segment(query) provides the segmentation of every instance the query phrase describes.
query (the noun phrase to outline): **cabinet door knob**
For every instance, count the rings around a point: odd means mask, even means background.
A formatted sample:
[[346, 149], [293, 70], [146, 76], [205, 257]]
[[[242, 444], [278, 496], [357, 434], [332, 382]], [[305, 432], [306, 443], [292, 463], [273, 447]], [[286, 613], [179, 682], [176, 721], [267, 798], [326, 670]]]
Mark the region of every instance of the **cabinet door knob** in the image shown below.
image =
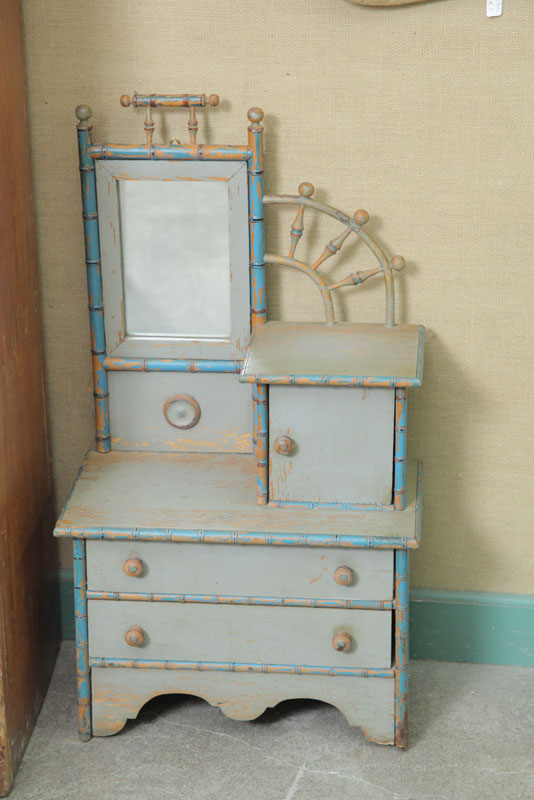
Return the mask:
[[337, 584], [343, 586], [350, 586], [353, 582], [354, 576], [352, 570], [347, 566], [340, 566], [335, 570], [334, 575], [334, 579]]
[[284, 435], [277, 438], [274, 443], [274, 448], [277, 453], [281, 455], [290, 455], [294, 447], [294, 442], [288, 435]]
[[349, 633], [345, 631], [341, 631], [335, 635], [332, 641], [333, 646], [336, 651], [341, 652], [347, 652], [350, 648], [352, 644], [352, 638]]
[[125, 560], [123, 567], [124, 571], [128, 576], [133, 577], [139, 577], [143, 574], [144, 568], [143, 562], [137, 557], [133, 557]]
[[129, 628], [125, 635], [125, 640], [127, 644], [133, 647], [139, 647], [143, 645], [145, 636], [143, 631], [140, 626], [133, 626]]

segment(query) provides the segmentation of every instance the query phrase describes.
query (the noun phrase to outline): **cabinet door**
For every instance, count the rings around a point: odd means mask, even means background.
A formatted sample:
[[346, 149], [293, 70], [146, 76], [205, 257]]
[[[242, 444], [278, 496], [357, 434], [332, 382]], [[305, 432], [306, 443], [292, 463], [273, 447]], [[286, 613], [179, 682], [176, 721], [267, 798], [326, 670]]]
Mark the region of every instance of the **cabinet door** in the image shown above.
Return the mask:
[[[391, 503], [392, 492], [394, 428], [394, 390], [383, 388], [273, 386], [269, 389], [270, 500], [316, 503], [363, 504], [387, 505]], [[280, 437], [290, 437], [290, 453], [278, 452]]]

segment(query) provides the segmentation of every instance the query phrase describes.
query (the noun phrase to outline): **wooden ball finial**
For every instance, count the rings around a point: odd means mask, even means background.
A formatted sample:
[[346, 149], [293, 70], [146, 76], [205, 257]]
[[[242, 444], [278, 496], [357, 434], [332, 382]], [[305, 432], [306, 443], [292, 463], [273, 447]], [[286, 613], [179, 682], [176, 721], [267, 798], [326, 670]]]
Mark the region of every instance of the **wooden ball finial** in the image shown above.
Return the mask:
[[249, 121], [254, 124], [260, 124], [264, 117], [264, 113], [262, 109], [258, 107], [253, 107], [248, 110], [247, 116]]
[[120, 102], [121, 106], [125, 107], [129, 107], [131, 103], [131, 99], [129, 95], [125, 94], [122, 94], [120, 98]]
[[369, 222], [370, 217], [367, 211], [363, 209], [360, 209], [355, 212], [354, 217], [355, 220], [361, 227]]
[[404, 257], [399, 255], [395, 255], [391, 260], [390, 264], [393, 269], [398, 271], [402, 271], [406, 265], [406, 261]]
[[309, 182], [302, 182], [298, 188], [299, 195], [309, 198], [313, 195], [315, 188], [313, 184]]
[[80, 122], [87, 122], [90, 118], [92, 114], [92, 110], [89, 106], [85, 104], [81, 104], [76, 107], [75, 112], [76, 116]]
[[218, 106], [219, 102], [219, 96], [216, 94], [210, 94], [208, 99], [209, 105], [213, 107]]

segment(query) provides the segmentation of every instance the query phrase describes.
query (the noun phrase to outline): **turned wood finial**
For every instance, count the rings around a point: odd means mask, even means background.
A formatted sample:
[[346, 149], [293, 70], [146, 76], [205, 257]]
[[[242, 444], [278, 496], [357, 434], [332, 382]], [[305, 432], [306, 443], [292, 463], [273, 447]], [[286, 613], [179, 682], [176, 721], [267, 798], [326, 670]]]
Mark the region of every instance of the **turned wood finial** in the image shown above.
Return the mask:
[[254, 125], [260, 125], [264, 117], [264, 113], [262, 109], [258, 107], [253, 107], [249, 109], [247, 114], [248, 120]]
[[76, 117], [79, 121], [77, 126], [80, 130], [89, 127], [89, 119], [91, 118], [92, 112], [91, 108], [85, 104], [81, 104], [76, 107], [75, 112]]
[[122, 94], [120, 98], [120, 102], [121, 106], [126, 107], [124, 108], [129, 107], [131, 103], [131, 99], [129, 95], [125, 94]]
[[219, 102], [219, 96], [216, 94], [210, 94], [208, 99], [209, 105], [213, 107], [218, 106]]
[[309, 198], [313, 195], [315, 188], [313, 184], [308, 182], [302, 182], [298, 188], [299, 195]]
[[363, 209], [360, 209], [355, 212], [354, 217], [355, 220], [361, 227], [369, 222], [370, 216], [367, 211]]
[[391, 259], [390, 264], [391, 268], [398, 271], [402, 271], [406, 265], [406, 261], [404, 257], [399, 255], [396, 255]]

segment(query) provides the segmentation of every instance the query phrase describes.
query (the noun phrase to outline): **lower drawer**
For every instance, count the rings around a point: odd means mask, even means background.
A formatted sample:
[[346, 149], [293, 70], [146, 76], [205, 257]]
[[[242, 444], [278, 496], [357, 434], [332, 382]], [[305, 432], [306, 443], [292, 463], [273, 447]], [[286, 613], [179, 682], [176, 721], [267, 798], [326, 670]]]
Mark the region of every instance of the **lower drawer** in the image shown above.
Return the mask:
[[[248, 662], [384, 668], [391, 665], [392, 620], [390, 611], [348, 610], [309, 608], [211, 605], [124, 601], [109, 601], [91, 600], [88, 604], [89, 638], [90, 657], [192, 661]], [[124, 637], [131, 628], [141, 628], [144, 640], [140, 646], [131, 646]], [[334, 637], [342, 632], [348, 634], [350, 639], [345, 651], [340, 652], [333, 647]]]

